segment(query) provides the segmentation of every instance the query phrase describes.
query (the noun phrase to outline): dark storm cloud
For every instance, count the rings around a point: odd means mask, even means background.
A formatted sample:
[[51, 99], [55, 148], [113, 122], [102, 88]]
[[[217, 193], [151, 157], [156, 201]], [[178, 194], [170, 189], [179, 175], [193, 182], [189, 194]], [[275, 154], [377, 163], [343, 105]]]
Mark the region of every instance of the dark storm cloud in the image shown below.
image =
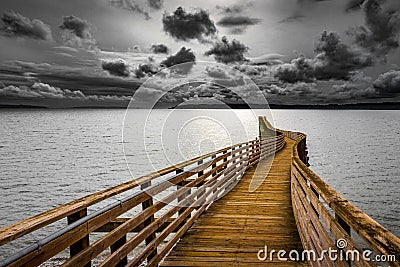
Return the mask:
[[92, 36], [91, 31], [91, 27], [89, 22], [80, 18], [76, 16], [71, 15], [69, 16], [64, 16], [62, 24], [58, 27], [62, 30], [62, 37], [64, 44], [70, 46], [81, 47], [92, 48], [96, 42]]
[[377, 0], [365, 0], [361, 7], [364, 14], [365, 25], [363, 26], [352, 28], [348, 33], [354, 37], [356, 43], [362, 47], [378, 55], [386, 55], [391, 50], [399, 47], [400, 19], [400, 11], [389, 6], [384, 8], [383, 5], [387, 1]]
[[291, 63], [282, 64], [276, 68], [275, 77], [283, 81], [292, 83], [299, 81], [304, 81], [308, 82], [317, 79], [321, 80], [338, 79], [346, 80], [350, 78], [354, 71], [373, 65], [373, 61], [369, 54], [363, 53], [342, 43], [338, 34], [334, 32], [329, 32], [323, 31], [316, 41], [314, 50], [317, 54], [314, 59], [309, 59], [302, 56], [292, 60]]
[[217, 24], [218, 26], [229, 27], [248, 26], [257, 24], [261, 22], [261, 19], [248, 17], [249, 16], [226, 16], [222, 18], [217, 22]]
[[316, 79], [347, 79], [351, 76], [351, 72], [372, 65], [373, 61], [370, 55], [361, 52], [342, 43], [338, 34], [334, 32], [329, 32], [324, 31], [320, 35], [316, 42], [314, 51], [318, 53], [314, 60], [315, 73]]
[[372, 86], [372, 78], [367, 76], [362, 72], [357, 72], [347, 81], [342, 84], [336, 84], [332, 86], [333, 91], [329, 93], [327, 97], [332, 98], [336, 100], [353, 99], [362, 99], [375, 98], [378, 96], [376, 90]]
[[231, 71], [220, 65], [219, 65], [214, 66], [212, 65], [205, 68], [205, 72], [209, 77], [213, 78], [212, 83], [214, 83], [221, 87], [226, 88], [232, 87], [241, 86], [245, 85], [246, 82], [242, 73], [238, 73], [235, 71]]
[[362, 4], [366, 1], [364, 0], [349, 0], [346, 5], [346, 11], [348, 12], [361, 9]]
[[91, 35], [89, 30], [90, 26], [88, 22], [78, 17], [74, 16], [70, 15], [72, 16], [64, 16], [63, 19], [63, 23], [58, 27], [63, 30], [68, 30], [72, 32], [77, 36], [81, 38], [91, 38]]
[[[34, 82], [40, 82], [48, 84], [54, 87], [65, 88], [75, 91], [78, 90], [87, 95], [98, 95], [104, 96], [108, 95], [127, 96], [131, 96], [134, 91], [140, 86], [141, 82], [133, 78], [108, 75], [104, 75], [104, 71], [97, 65], [97, 61], [90, 65], [84, 68], [80, 67], [76, 68], [64, 66], [45, 63], [36, 63], [16, 61], [10, 61], [0, 65], [0, 78], [6, 86], [13, 85], [26, 86], [31, 87]], [[32, 74], [26, 77], [27, 72]]]
[[288, 104], [298, 104], [313, 103], [317, 104], [328, 103], [347, 103], [351, 102], [354, 103], [363, 100], [363, 101], [377, 98], [380, 96], [371, 84], [371, 78], [366, 76], [362, 72], [358, 72], [347, 81], [341, 81], [334, 84], [326, 82], [324, 87], [324, 82], [314, 82], [310, 83], [306, 82], [300, 82], [283, 84], [279, 85], [273, 84], [262, 89], [270, 100], [275, 103]]
[[223, 13], [231, 14], [234, 13], [234, 14], [241, 13], [247, 9], [248, 8], [252, 6], [253, 6], [253, 2], [246, 2], [248, 3], [229, 5], [231, 6], [222, 6], [218, 5], [215, 7]]
[[304, 15], [296, 14], [297, 15], [293, 15], [285, 18], [279, 21], [278, 23], [291, 23], [296, 22], [306, 17]]
[[247, 61], [244, 55], [248, 50], [249, 48], [240, 42], [234, 39], [231, 43], [224, 35], [221, 40], [214, 43], [212, 48], [204, 53], [208, 56], [214, 55], [215, 61], [225, 63], [242, 62]]
[[357, 84], [346, 82], [345, 84], [341, 85], [333, 85], [333, 90], [335, 90], [326, 97], [332, 100], [347, 100], [351, 99], [354, 100], [369, 99], [378, 97], [377, 93], [375, 89], [371, 87], [367, 87], [363, 88], [361, 87]]
[[153, 64], [151, 60], [148, 61], [150, 62], [139, 64], [139, 66], [134, 70], [135, 76], [138, 79], [146, 77], [150, 77], [159, 72], [160, 71], [160, 67]]
[[192, 52], [190, 48], [188, 49], [187, 49], [184, 47], [182, 47], [177, 53], [168, 57], [160, 63], [162, 64], [160, 65], [167, 67], [171, 67], [178, 64], [190, 62], [194, 62], [196, 61], [196, 57], [194, 53]]
[[177, 40], [184, 41], [188, 41], [193, 39], [197, 39], [201, 42], [205, 42], [207, 37], [214, 36], [217, 31], [213, 21], [211, 20], [207, 11], [202, 9], [195, 11], [191, 13], [185, 11], [182, 7], [178, 7], [172, 15], [165, 13], [162, 18], [163, 26], [163, 30], [172, 37]]
[[218, 66], [220, 65], [214, 66], [210, 65], [212, 66], [207, 66], [205, 69], [205, 73], [206, 71], [207, 75], [213, 78], [222, 79], [228, 79], [229, 77], [229, 76], [226, 70], [220, 66]]
[[220, 19], [217, 23], [218, 26], [225, 27], [229, 28], [231, 34], [241, 34], [245, 32], [248, 26], [255, 25], [261, 22], [261, 19], [248, 17], [249, 16], [235, 15], [229, 15]]
[[28, 18], [16, 12], [12, 11], [7, 11], [2, 15], [1, 19], [4, 25], [1, 26], [0, 30], [0, 34], [9, 37], [16, 37], [29, 38], [46, 41], [51, 41], [53, 40], [50, 26], [41, 21], [42, 20]]
[[298, 82], [299, 83], [290, 84], [286, 84], [286, 86], [282, 88], [282, 87], [275, 85], [271, 85], [271, 87], [266, 90], [267, 94], [283, 95], [287, 96], [296, 97], [300, 97], [302, 98], [307, 96], [312, 98], [317, 97], [317, 96], [320, 92], [316, 87], [316, 83], [312, 83]]
[[164, 1], [162, 0], [148, 0], [148, 3], [151, 8], [158, 10], [162, 8], [164, 3]]
[[391, 71], [379, 75], [379, 77], [374, 81], [373, 85], [378, 91], [379, 93], [384, 94], [392, 94], [396, 93], [399, 94], [400, 92], [400, 71], [391, 70]]
[[291, 83], [302, 81], [310, 82], [315, 79], [314, 68], [314, 63], [312, 59], [305, 58], [304, 56], [301, 56], [292, 60], [291, 63], [282, 64], [276, 69], [275, 76], [280, 80]]
[[164, 54], [168, 54], [169, 50], [169, 49], [166, 45], [162, 44], [153, 44], [150, 49], [152, 52], [157, 54], [159, 53]]
[[128, 77], [129, 75], [129, 67], [124, 60], [117, 60], [115, 61], [103, 61], [102, 64], [102, 69], [107, 71], [108, 72], [112, 75], [122, 77]]
[[16, 96], [26, 98], [53, 98], [58, 99], [69, 98], [73, 98], [77, 99], [85, 97], [83, 93], [79, 91], [64, 90], [57, 87], [54, 87], [44, 83], [36, 82], [30, 87], [26, 86], [19, 86], [21, 87], [11, 85], [3, 88], [0, 92], [0, 95], [5, 96]]
[[62, 89], [45, 83], [37, 82], [30, 86], [21, 85], [21, 86], [10, 85], [0, 89], [0, 95], [3, 100], [7, 101], [7, 104], [30, 105], [34, 105], [48, 107], [54, 107], [58, 108], [67, 107], [102, 106], [117, 106], [122, 107], [127, 106], [130, 100], [130, 96], [104, 95], [86, 95], [79, 90]]

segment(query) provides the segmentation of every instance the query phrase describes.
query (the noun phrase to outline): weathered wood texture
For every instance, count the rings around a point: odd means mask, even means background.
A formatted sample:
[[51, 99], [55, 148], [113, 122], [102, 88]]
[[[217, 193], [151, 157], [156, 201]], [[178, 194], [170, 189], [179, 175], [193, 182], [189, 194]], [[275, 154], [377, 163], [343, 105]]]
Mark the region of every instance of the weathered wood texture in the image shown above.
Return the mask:
[[[0, 246], [61, 219], [68, 225], [9, 257], [0, 260], [0, 266], [37, 266], [70, 247], [70, 257], [62, 266], [90, 266], [92, 260], [108, 249], [109, 253], [99, 266], [137, 266], [147, 259], [147, 266], [157, 266], [161, 261], [164, 266], [296, 266], [300, 265], [323, 266], [374, 266], [371, 262], [363, 260], [350, 262], [346, 260], [332, 261], [325, 258], [321, 261], [297, 262], [282, 262], [275, 257], [270, 261], [258, 261], [257, 252], [265, 247], [276, 250], [314, 250], [319, 256], [324, 249], [335, 248], [337, 239], [345, 239], [348, 243], [344, 251], [355, 250], [361, 252], [367, 248], [361, 248], [351, 236], [354, 231], [378, 254], [396, 256], [389, 266], [400, 266], [400, 239], [391, 233], [340, 195], [309, 168], [306, 146], [306, 135], [299, 133], [275, 129], [265, 118], [260, 117], [260, 139], [245, 142], [210, 153], [85, 197], [0, 229]], [[88, 207], [139, 186], [142, 188], [115, 202], [88, 214]], [[120, 218], [127, 212], [139, 207], [143, 209], [129, 218]], [[106, 232], [101, 237], [91, 243], [89, 237], [93, 232]], [[251, 179], [261, 185], [254, 191], [249, 188]]]
[[[301, 133], [272, 129], [296, 141], [293, 147], [293, 155], [291, 171], [291, 190], [293, 209], [298, 230], [305, 250], [313, 250], [321, 260], [309, 260], [311, 266], [380, 266], [378, 265], [400, 266], [400, 239], [395, 236], [382, 226], [348, 201], [325, 182], [308, 167], [308, 160], [306, 148], [306, 135]], [[392, 257], [383, 263], [375, 262], [374, 256], [363, 258], [363, 253], [366, 249], [374, 251], [379, 255]], [[351, 236], [352, 231], [358, 234], [370, 247], [362, 248]], [[339, 250], [337, 261], [323, 253], [331, 249]], [[272, 127], [265, 118], [260, 118], [260, 123], [270, 128]], [[344, 248], [338, 247], [337, 240], [346, 242]]]
[[[68, 226], [31, 245], [11, 256], [0, 260], [0, 266], [37, 266], [69, 247], [71, 252], [70, 257], [62, 266], [90, 266], [92, 260], [105, 251], [110, 251], [110, 255], [105, 258], [100, 266], [135, 266], [147, 259], [149, 266], [155, 266], [168, 252], [172, 247], [193, 223], [208, 207], [215, 199], [229, 191], [246, 170], [257, 164], [261, 158], [269, 157], [284, 146], [284, 139], [281, 135], [246, 142], [222, 149], [142, 177], [136, 180], [91, 195], [64, 205], [4, 228], [0, 230], [0, 246], [34, 231], [60, 219], [68, 218]], [[119, 200], [89, 214], [86, 213], [87, 207], [138, 186], [142, 188]], [[132, 209], [140, 206], [143, 211], [135, 213], [134, 217], [123, 219], [119, 217]], [[105, 232], [106, 234], [89, 244], [89, 237], [92, 232]], [[161, 199], [154, 203], [153, 196], [163, 193]], [[128, 255], [133, 252], [138, 255], [129, 261]], [[137, 247], [145, 242], [145, 246], [140, 252]], [[174, 235], [170, 241], [165, 240], [169, 235]], [[133, 237], [128, 238], [127, 233], [134, 233]], [[164, 175], [172, 173], [176, 173], [167, 177]], [[163, 179], [154, 180], [159, 177]]]
[[[271, 158], [264, 159], [259, 165], [248, 170], [237, 185], [225, 196], [214, 203], [193, 225], [160, 265], [165, 266], [287, 266], [308, 265], [303, 262], [284, 262], [275, 258], [271, 261], [260, 261], [256, 253], [267, 245], [269, 249], [279, 250], [284, 249], [289, 252], [294, 249], [301, 252], [302, 246], [293, 215], [290, 192], [290, 176], [292, 149], [295, 142], [290, 139], [286, 139], [286, 147], [277, 153], [271, 163]], [[265, 181], [253, 192], [249, 192], [249, 186], [252, 178]]]

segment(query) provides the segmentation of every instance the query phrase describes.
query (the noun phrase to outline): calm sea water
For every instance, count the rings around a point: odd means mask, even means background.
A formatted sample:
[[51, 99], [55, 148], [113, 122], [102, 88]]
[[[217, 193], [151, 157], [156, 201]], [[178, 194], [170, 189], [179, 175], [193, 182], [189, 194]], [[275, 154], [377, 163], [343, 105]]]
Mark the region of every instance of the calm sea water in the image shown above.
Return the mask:
[[[123, 182], [180, 161], [229, 145], [254, 138], [258, 132], [256, 116], [247, 110], [182, 110], [178, 111], [154, 110], [150, 115], [144, 110], [130, 111], [124, 123], [125, 110], [0, 110], [0, 117], [0, 228], [7, 225], [72, 200]], [[307, 139], [311, 168], [348, 199], [390, 230], [400, 237], [400, 193], [398, 187], [400, 180], [400, 111], [334, 110], [272, 110], [275, 127], [303, 132], [308, 135]], [[147, 118], [145, 125], [142, 118]], [[265, 113], [259, 109], [258, 114]]]

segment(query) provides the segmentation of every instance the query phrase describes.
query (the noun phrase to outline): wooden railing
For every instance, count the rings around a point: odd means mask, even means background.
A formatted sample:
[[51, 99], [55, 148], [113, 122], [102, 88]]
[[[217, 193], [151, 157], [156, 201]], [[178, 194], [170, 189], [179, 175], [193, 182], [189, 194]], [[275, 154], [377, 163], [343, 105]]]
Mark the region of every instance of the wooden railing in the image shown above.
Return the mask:
[[[147, 260], [147, 266], [156, 266], [170, 250], [198, 217], [206, 210], [211, 203], [223, 195], [235, 185], [247, 169], [258, 163], [261, 158], [271, 156], [285, 145], [283, 134], [277, 134], [228, 147], [190, 160], [82, 198], [4, 228], [0, 229], [0, 246], [25, 236], [35, 231], [60, 220], [65, 220], [66, 226], [32, 245], [0, 261], [0, 266], [37, 266], [69, 248], [71, 256], [61, 266], [90, 266], [92, 260], [105, 251], [110, 253], [103, 257], [99, 266], [136, 266]], [[111, 204], [106, 205], [102, 208], [90, 213], [88, 209], [111, 198], [135, 188], [139, 189]], [[123, 218], [124, 214], [138, 207], [142, 209], [129, 218]], [[94, 232], [106, 232], [106, 234], [92, 241]], [[134, 256], [127, 256], [134, 251]]]
[[[364, 260], [363, 252], [370, 249], [381, 255], [395, 255], [396, 259], [389, 264], [393, 266], [399, 266], [400, 239], [395, 236], [348, 201], [308, 168], [308, 160], [306, 148], [306, 136], [302, 133], [279, 130], [272, 127], [266, 119], [260, 117], [260, 134], [261, 138], [222, 149], [164, 169], [74, 201], [4, 228], [0, 229], [0, 246], [10, 243], [46, 226], [63, 220], [67, 225], [32, 245], [0, 261], [0, 266], [37, 266], [69, 248], [70, 258], [64, 262], [62, 266], [90, 266], [93, 259], [101, 260], [99, 266], [136, 266], [147, 260], [148, 266], [156, 266], [171, 249], [197, 218], [217, 199], [224, 195], [238, 182], [245, 171], [265, 157], [271, 156], [285, 145], [284, 137], [295, 140], [291, 170], [291, 192], [293, 211], [304, 249], [316, 253], [315, 257], [323, 260], [310, 260], [310, 266], [374, 266], [374, 262]], [[337, 248], [337, 240], [345, 240], [346, 244], [340, 255], [356, 251], [360, 256], [352, 262], [345, 258], [332, 261], [327, 256], [321, 257], [324, 251]], [[120, 200], [91, 212], [94, 205], [109, 202], [111, 198], [121, 196]], [[361, 247], [351, 233], [356, 233], [368, 244], [368, 248]], [[126, 213], [137, 209], [142, 209], [127, 218]], [[96, 238], [92, 235], [98, 232], [106, 233]], [[102, 258], [97, 257], [102, 254]]]
[[[309, 168], [306, 147], [306, 135], [301, 133], [280, 130], [272, 127], [265, 118], [260, 118], [260, 123], [266, 125], [270, 130], [274, 130], [296, 141], [293, 151], [293, 156], [291, 170], [291, 193], [293, 210], [299, 234], [305, 250], [316, 252], [316, 259], [321, 258], [323, 260], [310, 260], [310, 266], [376, 266], [375, 255], [362, 255], [367, 250], [372, 251], [387, 258], [385, 262], [391, 266], [400, 266], [400, 239], [355, 206], [336, 191]], [[326, 253], [323, 258], [321, 254], [330, 250], [338, 250], [336, 261], [332, 261]], [[357, 239], [352, 237], [352, 233], [357, 235], [367, 243], [368, 248], [361, 248]]]

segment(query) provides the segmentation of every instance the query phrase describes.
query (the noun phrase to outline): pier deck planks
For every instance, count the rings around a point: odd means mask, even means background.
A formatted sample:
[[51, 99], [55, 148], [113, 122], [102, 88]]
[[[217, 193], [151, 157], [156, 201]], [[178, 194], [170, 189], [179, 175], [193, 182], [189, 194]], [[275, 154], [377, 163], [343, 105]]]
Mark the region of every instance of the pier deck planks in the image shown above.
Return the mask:
[[277, 153], [268, 174], [268, 168], [271, 163], [267, 160], [261, 161], [258, 167], [262, 169], [256, 173], [266, 178], [260, 187], [254, 192], [250, 193], [248, 188], [255, 171], [254, 167], [246, 172], [239, 183], [225, 196], [213, 204], [193, 225], [163, 261], [160, 266], [309, 266], [305, 262], [279, 261], [275, 256], [273, 261], [258, 261], [257, 252], [267, 244], [269, 252], [272, 248], [277, 251], [283, 249], [288, 252], [294, 249], [301, 252], [303, 248], [298, 233], [291, 205], [290, 176], [292, 148], [295, 142], [286, 137], [286, 147]]

